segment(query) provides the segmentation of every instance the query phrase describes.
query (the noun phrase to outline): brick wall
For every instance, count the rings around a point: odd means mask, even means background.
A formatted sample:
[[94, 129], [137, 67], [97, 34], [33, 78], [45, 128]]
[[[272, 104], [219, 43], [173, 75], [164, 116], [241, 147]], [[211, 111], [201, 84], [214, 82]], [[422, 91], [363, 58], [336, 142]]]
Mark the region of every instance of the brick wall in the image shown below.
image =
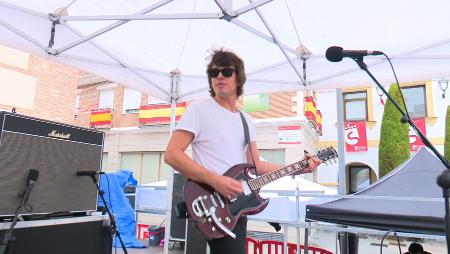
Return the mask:
[[[278, 118], [281, 117], [293, 117], [298, 114], [292, 109], [296, 107], [296, 102], [292, 98], [296, 96], [296, 92], [284, 92], [280, 93], [274, 93], [270, 94], [270, 108], [268, 111], [258, 112], [250, 112], [254, 119]], [[98, 109], [99, 91], [97, 88], [100, 84], [95, 84], [87, 86], [80, 86], [80, 112], [76, 121], [76, 123], [82, 126], [88, 127], [89, 123], [90, 109]], [[123, 113], [123, 101], [125, 86], [120, 85], [115, 88], [113, 119], [112, 127], [116, 128], [125, 127], [134, 127], [138, 126], [138, 121], [139, 114], [134, 113]], [[146, 105], [148, 100], [148, 95], [142, 93], [141, 100], [141, 105]], [[238, 107], [243, 109], [242, 102], [242, 97], [238, 102]]]
[[[79, 76], [79, 70], [72, 68], [35, 56], [29, 55], [28, 60], [28, 64], [26, 68], [20, 68], [6, 64], [9, 60], [5, 58], [3, 62], [0, 66], [8, 70], [36, 78], [36, 86], [34, 102], [32, 108], [24, 108], [16, 107], [17, 113], [70, 124], [74, 124], [74, 108]], [[10, 109], [16, 105], [5, 105], [0, 102], [0, 106], [5, 109]], [[9, 89], [14, 89], [14, 84], [6, 84]]]

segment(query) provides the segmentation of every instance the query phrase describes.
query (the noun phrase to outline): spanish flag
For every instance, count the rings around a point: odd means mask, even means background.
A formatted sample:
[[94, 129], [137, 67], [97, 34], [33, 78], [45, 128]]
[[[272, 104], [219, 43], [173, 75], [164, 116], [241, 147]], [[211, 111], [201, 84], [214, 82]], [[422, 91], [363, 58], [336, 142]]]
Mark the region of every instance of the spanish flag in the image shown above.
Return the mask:
[[322, 131], [322, 115], [320, 111], [321, 110], [316, 110], [316, 124], [319, 131]]
[[316, 122], [316, 109], [314, 100], [312, 96], [309, 96], [305, 97], [305, 117], [310, 121]]
[[100, 109], [96, 110], [93, 110], [91, 111], [90, 122], [91, 127], [99, 128], [102, 127], [110, 127], [112, 122], [112, 109]]
[[[171, 112], [171, 104], [158, 104], [156, 105], [146, 105], [140, 107], [139, 118], [139, 122], [141, 125], [160, 124], [167, 124], [170, 122]], [[178, 121], [186, 109], [186, 103], [185, 102], [177, 104], [176, 109], [176, 121]]]

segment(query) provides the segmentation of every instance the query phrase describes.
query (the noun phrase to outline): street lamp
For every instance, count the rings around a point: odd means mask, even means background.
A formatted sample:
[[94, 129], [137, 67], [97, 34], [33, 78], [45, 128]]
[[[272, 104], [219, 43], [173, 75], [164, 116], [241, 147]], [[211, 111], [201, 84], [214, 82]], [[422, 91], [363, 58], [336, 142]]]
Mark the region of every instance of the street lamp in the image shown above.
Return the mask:
[[438, 82], [438, 85], [442, 92], [442, 98], [445, 98], [445, 92], [448, 87], [449, 80], [445, 78], [441, 78]]

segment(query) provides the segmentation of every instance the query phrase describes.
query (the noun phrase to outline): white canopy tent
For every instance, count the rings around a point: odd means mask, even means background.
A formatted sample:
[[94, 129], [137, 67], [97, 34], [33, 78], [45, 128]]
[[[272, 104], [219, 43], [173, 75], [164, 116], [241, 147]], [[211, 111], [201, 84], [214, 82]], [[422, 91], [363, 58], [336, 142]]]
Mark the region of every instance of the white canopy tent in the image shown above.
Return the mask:
[[[53, 0], [41, 1], [19, 0], [2, 0], [0, 4], [0, 44], [8, 46], [62, 63], [112, 80], [160, 98], [172, 103], [191, 100], [208, 96], [208, 85], [205, 74], [206, 58], [212, 48], [226, 47], [232, 49], [244, 59], [247, 68], [248, 80], [245, 86], [245, 94], [321, 89], [372, 84], [368, 77], [348, 58], [337, 64], [326, 61], [324, 53], [329, 46], [338, 45], [348, 49], [365, 49], [382, 51], [389, 55], [393, 60], [400, 82], [423, 80], [450, 76], [450, 1], [438, 0], [431, 2], [412, 0], [366, 2], [355, 0], [342, 1], [324, 0], [315, 1], [297, 0], [217, 0], [211, 1], [199, 0]], [[382, 57], [365, 57], [369, 68], [382, 84], [394, 81], [390, 68]]]
[[[51, 59], [124, 84], [168, 101], [173, 98], [182, 101], [208, 96], [205, 78], [205, 58], [211, 48], [224, 47], [232, 49], [242, 56], [246, 64], [249, 79], [245, 88], [246, 94], [328, 88], [367, 84], [372, 83], [352, 60], [346, 59], [339, 63], [329, 63], [324, 57], [324, 52], [329, 46], [338, 45], [348, 49], [361, 49], [380, 50], [392, 57], [401, 82], [450, 76], [450, 2], [443, 0], [428, 2], [417, 0], [363, 2], [355, 0], [339, 1], [260, 0], [256, 1], [230, 0], [201, 1], [195, 0], [137, 0], [131, 1], [113, 0], [109, 1], [93, 0], [50, 0], [46, 1], [8, 0], [0, 2], [0, 43], [15, 48]], [[380, 57], [366, 57], [366, 63], [381, 83], [393, 82], [393, 76], [385, 60]], [[179, 82], [173, 83], [171, 77], [179, 71]]]

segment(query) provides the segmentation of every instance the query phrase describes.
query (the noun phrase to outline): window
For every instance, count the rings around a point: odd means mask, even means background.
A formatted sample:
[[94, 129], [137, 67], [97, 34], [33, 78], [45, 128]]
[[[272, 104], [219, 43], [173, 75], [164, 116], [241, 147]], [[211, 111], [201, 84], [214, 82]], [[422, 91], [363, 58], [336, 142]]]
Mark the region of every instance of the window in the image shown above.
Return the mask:
[[100, 91], [99, 102], [98, 108], [101, 109], [108, 108], [113, 109], [114, 103], [114, 91], [113, 89], [109, 89], [107, 90], [102, 90]]
[[135, 178], [140, 184], [159, 181], [167, 179], [167, 173], [170, 168], [164, 161], [164, 152], [139, 152], [137, 153], [121, 153], [121, 169], [126, 169], [132, 171]]
[[424, 85], [420, 85], [418, 86], [402, 87], [402, 90], [404, 97], [407, 109], [410, 116], [414, 118], [419, 117], [426, 117], [427, 115], [425, 86]]
[[130, 88], [125, 88], [124, 90], [123, 109], [123, 113], [139, 113], [140, 105], [141, 107], [141, 92], [138, 91]]
[[80, 109], [80, 95], [77, 95], [75, 99], [75, 105], [74, 114], [76, 118], [78, 114]]
[[368, 92], [365, 91], [361, 92], [357, 92], [345, 93], [343, 94], [344, 112], [344, 120], [347, 121], [360, 121], [358, 120], [364, 121], [368, 120], [367, 117], [367, 93]]
[[370, 186], [371, 182], [371, 171], [370, 167], [366, 166], [362, 165], [364, 166], [350, 166], [348, 167], [349, 181], [349, 194], [351, 194], [357, 192]]
[[285, 150], [259, 150], [260, 154], [260, 158], [261, 156], [264, 160], [269, 161], [276, 164], [283, 165], [285, 164]]
[[155, 97], [149, 95], [148, 98], [148, 105], [155, 104], [167, 104], [169, 103], [165, 101]]

